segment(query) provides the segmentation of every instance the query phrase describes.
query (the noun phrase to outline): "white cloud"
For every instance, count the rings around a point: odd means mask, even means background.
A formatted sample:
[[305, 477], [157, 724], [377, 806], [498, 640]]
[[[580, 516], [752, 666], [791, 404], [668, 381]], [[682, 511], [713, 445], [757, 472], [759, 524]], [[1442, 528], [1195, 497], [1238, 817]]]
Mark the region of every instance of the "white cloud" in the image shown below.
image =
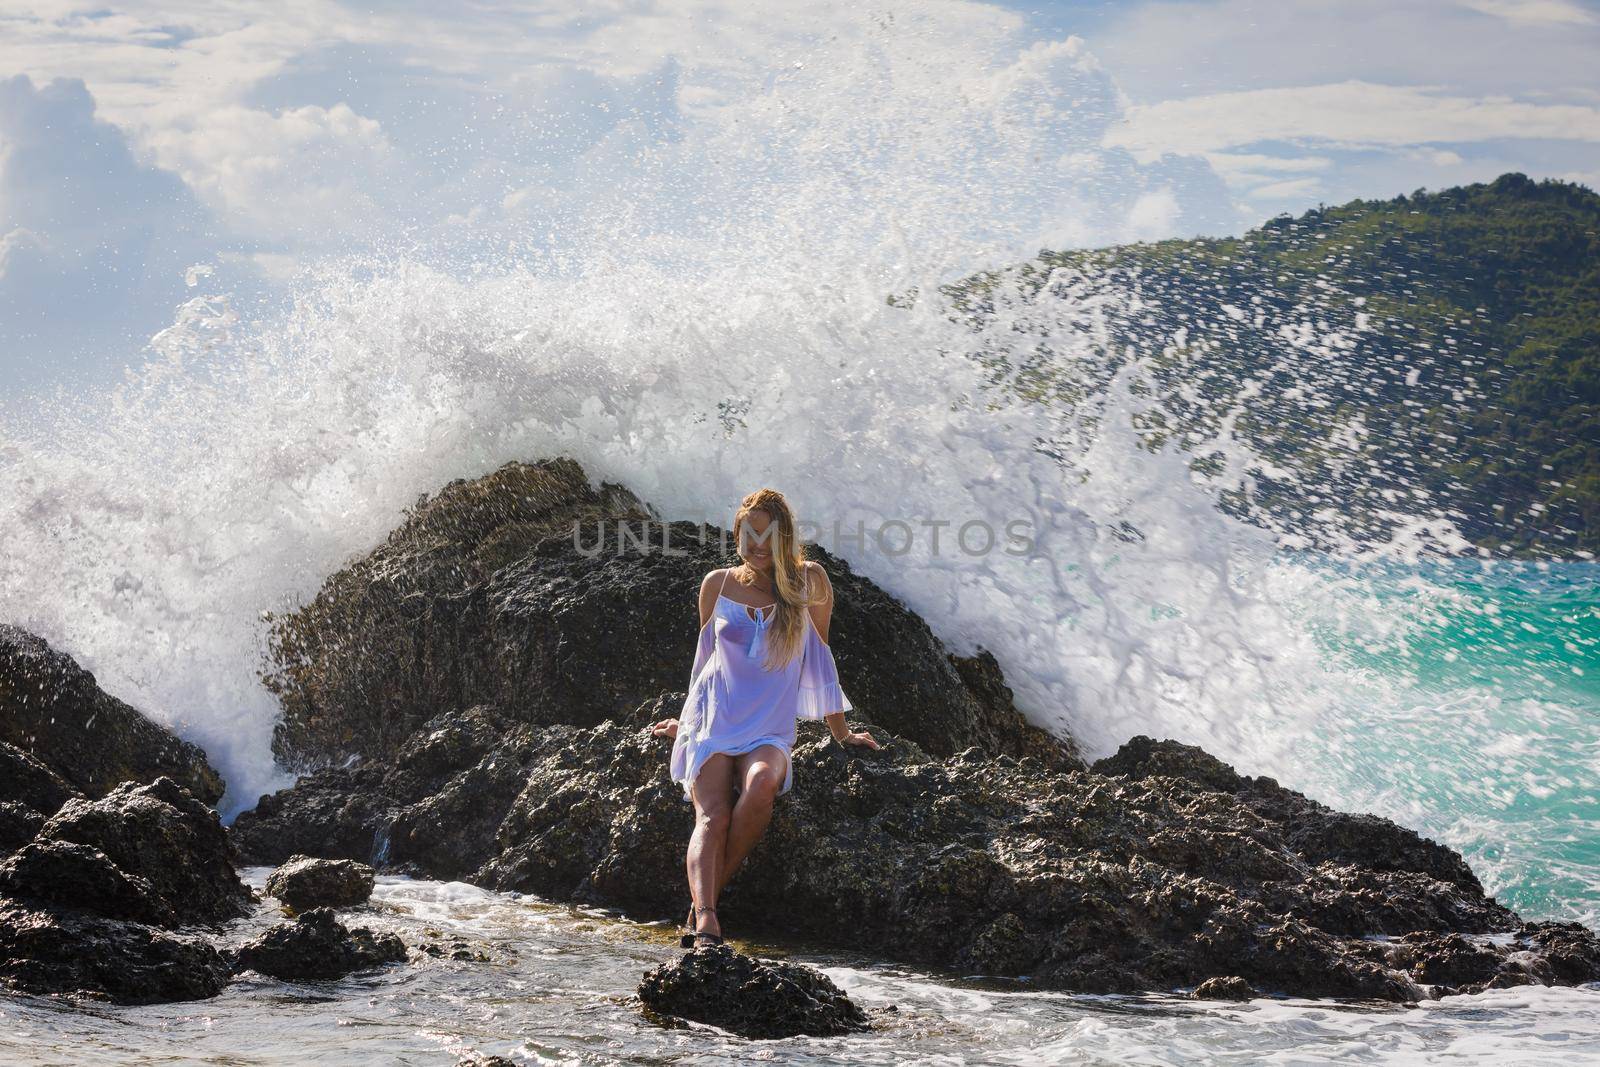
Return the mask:
[[1357, 80], [1343, 83], [1222, 93], [1131, 108], [1127, 123], [1112, 130], [1107, 143], [1127, 148], [1143, 160], [1171, 151], [1204, 153], [1269, 141], [1387, 147], [1442, 142], [1458, 143], [1511, 138], [1535, 138], [1600, 142], [1600, 107], [1532, 104], [1498, 96], [1474, 98], [1448, 95], [1430, 87], [1382, 85]]
[[1108, 24], [1091, 38], [1097, 54], [1137, 102], [1147, 103], [1246, 90], [1359, 81], [1398, 86], [1436, 85], [1462, 96], [1506, 95], [1526, 100], [1536, 93], [1596, 87], [1600, 21], [1556, 21], [1508, 17], [1516, 11], [1532, 16], [1544, 5], [1507, 6], [1501, 15], [1488, 15], [1456, 0], [1269, 0], [1149, 0], [1115, 5]]
[[[44, 243], [38, 234], [24, 226], [19, 225], [0, 234], [0, 283], [4, 282], [10, 263], [14, 258], [20, 260], [30, 251], [39, 252], [44, 251]], [[7, 219], [5, 224], [12, 225], [15, 220]], [[3, 163], [0, 163], [0, 173], [3, 173]]]
[[55, 81], [38, 87], [25, 76], [0, 81], [0, 354], [12, 383], [53, 378], [57, 361], [69, 353], [108, 348], [125, 357], [167, 319], [184, 292], [183, 271], [206, 249], [206, 214], [177, 175], [139, 163], [118, 130], [95, 117], [94, 102], [81, 81]]
[[381, 190], [415, 188], [409, 168], [394, 171], [397, 154], [378, 124], [341, 103], [331, 107], [305, 106], [276, 112], [238, 106], [222, 107], [207, 113], [203, 121], [164, 128], [147, 136], [146, 145], [160, 164], [178, 172], [236, 233], [258, 239], [322, 244], [332, 236], [379, 227], [384, 213], [379, 201]]
[[1319, 179], [1311, 177], [1273, 182], [1250, 189], [1248, 194], [1252, 199], [1265, 200], [1279, 200], [1293, 198], [1309, 199], [1321, 186]]
[[1600, 191], [1600, 169], [1586, 171], [1574, 170], [1555, 175], [1562, 180], [1584, 185], [1592, 190]]
[[1128, 227], [1135, 240], [1157, 240], [1171, 234], [1173, 226], [1181, 214], [1181, 208], [1170, 187], [1142, 194], [1137, 199], [1128, 213]]
[[1224, 175], [1253, 174], [1260, 172], [1301, 172], [1326, 170], [1334, 161], [1328, 156], [1307, 156], [1285, 157], [1254, 153], [1205, 152], [1208, 161]]
[[1415, 149], [1407, 150], [1404, 154], [1407, 159], [1437, 167], [1452, 167], [1461, 165], [1465, 161], [1463, 156], [1452, 150], [1427, 147], [1422, 147]]
[[1591, 25], [1597, 22], [1594, 14], [1571, 0], [1462, 0], [1463, 5], [1470, 9], [1516, 23], [1554, 26]]

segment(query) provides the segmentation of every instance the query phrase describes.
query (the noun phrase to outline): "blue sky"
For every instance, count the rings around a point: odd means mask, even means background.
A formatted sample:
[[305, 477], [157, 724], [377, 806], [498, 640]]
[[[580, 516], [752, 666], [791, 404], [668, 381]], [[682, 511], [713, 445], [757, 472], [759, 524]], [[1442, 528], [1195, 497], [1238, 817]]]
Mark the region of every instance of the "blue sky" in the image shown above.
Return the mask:
[[[0, 398], [98, 386], [163, 351], [148, 340], [177, 317], [216, 310], [185, 303], [224, 287], [244, 311], [322, 258], [398, 242], [479, 257], [613, 199], [618, 181], [638, 191], [661, 166], [662, 188], [651, 190], [653, 225], [705, 195], [683, 164], [662, 165], [675, 146], [695, 144], [702, 164], [731, 132], [749, 131], [748, 145], [795, 124], [778, 89], [807, 77], [817, 130], [853, 123], [880, 56], [890, 55], [902, 123], [929, 121], [910, 101], [989, 110], [989, 133], [1025, 122], [1043, 131], [1029, 149], [1056, 174], [1096, 174], [1109, 191], [1092, 205], [1071, 196], [1040, 216], [1038, 242], [1062, 244], [1238, 232], [1278, 212], [1494, 178], [1507, 170], [1600, 184], [1600, 6], [1579, 0], [1211, 0], [1043, 5], [927, 1], [913, 5], [652, 2], [435, 4], [168, 0], [162, 3], [13, 1], [0, 16]], [[1063, 115], [1056, 127], [1027, 110], [1043, 102]]]

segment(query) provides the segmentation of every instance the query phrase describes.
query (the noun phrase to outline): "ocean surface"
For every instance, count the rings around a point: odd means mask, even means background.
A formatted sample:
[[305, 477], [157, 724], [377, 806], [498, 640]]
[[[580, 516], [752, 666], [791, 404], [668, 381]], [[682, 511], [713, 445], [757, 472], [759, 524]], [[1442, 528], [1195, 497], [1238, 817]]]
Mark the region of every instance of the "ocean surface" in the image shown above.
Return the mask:
[[[9, 1064], [452, 1064], [469, 1051], [531, 1064], [795, 1063], [800, 1064], [1137, 1064], [1141, 1065], [1362, 1063], [1537, 1064], [1600, 1062], [1600, 1036], [1594, 1025], [1600, 991], [1525, 987], [1402, 1007], [1275, 999], [1225, 1005], [1167, 996], [1073, 996], [975, 976], [922, 973], [840, 954], [750, 943], [740, 949], [818, 966], [874, 1018], [874, 1032], [853, 1037], [752, 1042], [703, 1025], [671, 1030], [645, 1023], [628, 996], [646, 971], [675, 955], [672, 924], [638, 925], [592, 910], [565, 907], [455, 884], [380, 877], [368, 925], [398, 933], [407, 943], [462, 940], [491, 962], [431, 958], [334, 983], [290, 984], [258, 977], [238, 982], [212, 1001], [138, 1008], [69, 1005], [36, 998], [0, 998], [0, 1061]], [[234, 937], [264, 928], [280, 916], [268, 907], [233, 926]], [[260, 890], [270, 870], [247, 870], [245, 879]]]
[[[1381, 538], [1341, 532], [1338, 501], [1324, 507], [1318, 553], [1291, 531], [1241, 521], [1218, 503], [1277, 471], [1220, 421], [1198, 452], [1210, 467], [1140, 436], [1163, 401], [1141, 384], [1162, 352], [1107, 354], [1107, 318], [1153, 298], [1091, 278], [1063, 279], [981, 326], [961, 321], [938, 296], [938, 285], [1058, 247], [1128, 238], [1127, 221], [1183, 194], [1105, 144], [1123, 104], [1081, 41], [1035, 46], [973, 7], [967, 21], [909, 18], [916, 32], [879, 32], [866, 12], [835, 16], [777, 70], [736, 71], [655, 141], [600, 149], [537, 232], [487, 234], [461, 248], [382, 247], [302, 266], [277, 302], [238, 301], [205, 270], [192, 270], [193, 297], [106, 393], [0, 397], [0, 616], [34, 631], [93, 671], [101, 685], [204, 747], [228, 779], [227, 818], [289, 781], [269, 751], [276, 706], [262, 684], [264, 616], [308, 601], [325, 577], [378, 544], [420, 494], [512, 461], [568, 454], [598, 481], [622, 482], [670, 518], [728, 523], [739, 498], [762, 484], [783, 489], [824, 546], [919, 612], [954, 652], [993, 651], [1027, 716], [1103, 757], [1135, 733], [1180, 739], [1341, 809], [1379, 812], [1462, 850], [1491, 892], [1529, 917], [1600, 921], [1600, 565], [1445, 558], [1462, 547], [1447, 517], [1420, 502]], [[538, 1063], [772, 1060], [907, 1063], [1600, 1062], [1600, 991], [1522, 989], [1402, 1008], [1260, 1000], [1241, 1006], [1066, 995], [787, 947], [872, 1007], [897, 1005], [895, 1022], [869, 1038], [753, 1045], [702, 1029], [660, 1031], [627, 1004], [642, 971], [670, 955], [669, 931], [460, 886], [384, 879], [375, 921], [417, 938], [429, 926], [492, 945], [492, 964], [433, 961], [320, 987], [245, 981], [210, 1002], [127, 1009], [0, 999], [0, 1062], [443, 1063], [468, 1047]], [[1349, 349], [1311, 308], [1275, 370], [1308, 406], [1318, 401], [1318, 363], [1299, 369], [1292, 353]], [[1033, 403], [1011, 388], [1026, 362], [1093, 385], [1073, 405]], [[1002, 533], [992, 550], [968, 551], [951, 534], [972, 522]], [[1227, 343], [1275, 345], [1278, 326], [1240, 322]], [[1383, 448], [1352, 433], [1327, 447]], [[1028, 551], [1007, 552], [1006, 530], [1023, 533]]]

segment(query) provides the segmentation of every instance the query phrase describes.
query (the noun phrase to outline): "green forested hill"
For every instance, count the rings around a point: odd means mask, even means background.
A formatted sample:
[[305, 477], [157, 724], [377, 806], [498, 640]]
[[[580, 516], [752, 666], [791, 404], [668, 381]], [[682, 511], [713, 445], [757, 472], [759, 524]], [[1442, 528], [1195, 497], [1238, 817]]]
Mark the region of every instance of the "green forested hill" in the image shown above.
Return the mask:
[[[1006, 321], [1008, 339], [979, 354], [1022, 391], [1071, 404], [1116, 369], [1134, 361], [1160, 403], [1144, 422], [1152, 443], [1175, 438], [1205, 464], [1207, 443], [1229, 411], [1237, 411], [1237, 430], [1272, 467], [1230, 503], [1316, 537], [1333, 522], [1381, 537], [1409, 517], [1444, 511], [1472, 543], [1500, 554], [1600, 553], [1600, 196], [1581, 186], [1508, 174], [1491, 183], [1329, 207], [1277, 218], [1238, 238], [1179, 240], [1059, 253], [946, 288], [956, 308], [983, 329]], [[1108, 302], [1091, 358], [1082, 358], [1084, 323], [1047, 320], [1033, 296], [1043, 287], [1113, 289], [1138, 299]], [[1036, 334], [1037, 345], [1017, 345], [1017, 332]]]

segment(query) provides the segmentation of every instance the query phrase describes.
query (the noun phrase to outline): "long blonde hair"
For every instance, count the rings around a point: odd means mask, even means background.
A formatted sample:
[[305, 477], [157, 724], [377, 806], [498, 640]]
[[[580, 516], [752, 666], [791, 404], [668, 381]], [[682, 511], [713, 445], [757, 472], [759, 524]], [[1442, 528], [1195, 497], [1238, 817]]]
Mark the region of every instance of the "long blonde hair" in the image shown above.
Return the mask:
[[748, 516], [755, 511], [763, 512], [769, 519], [767, 538], [773, 559], [772, 581], [776, 607], [768, 629], [767, 646], [763, 666], [768, 670], [779, 670], [800, 654], [805, 636], [805, 612], [810, 604], [804, 584], [804, 554], [793, 512], [783, 495], [775, 489], [763, 488], [744, 497], [734, 517], [733, 530], [736, 545], [742, 547], [742, 529]]

